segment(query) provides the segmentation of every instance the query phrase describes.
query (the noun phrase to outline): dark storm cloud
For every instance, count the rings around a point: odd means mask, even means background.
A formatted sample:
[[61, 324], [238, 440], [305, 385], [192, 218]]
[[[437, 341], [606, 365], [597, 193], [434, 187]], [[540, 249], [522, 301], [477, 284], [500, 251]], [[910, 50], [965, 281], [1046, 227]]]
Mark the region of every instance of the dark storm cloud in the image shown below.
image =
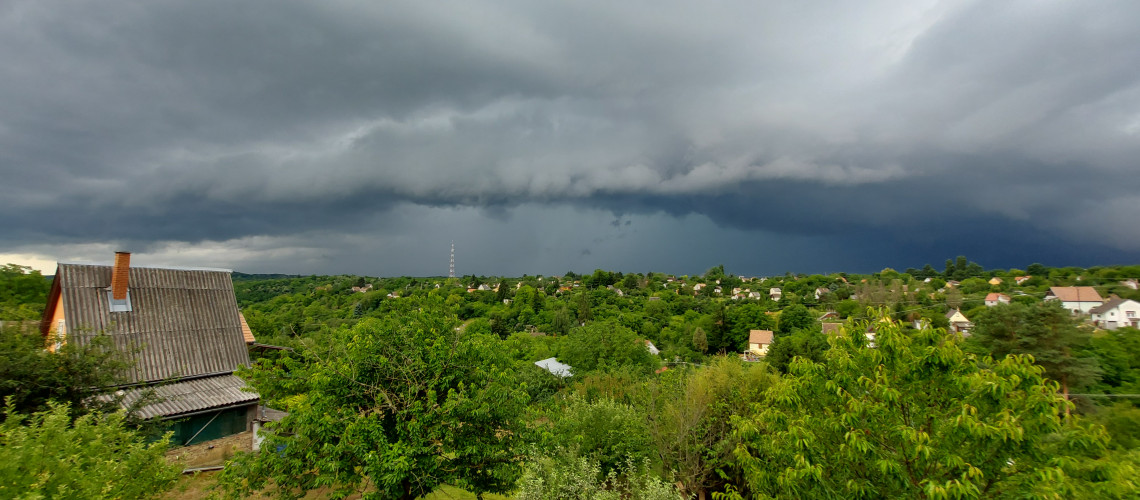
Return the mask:
[[397, 221], [401, 204], [441, 208], [476, 207], [486, 224], [510, 223], [519, 206], [588, 207], [610, 210], [613, 229], [629, 214], [704, 215], [725, 229], [824, 238], [875, 265], [874, 257], [933, 260], [968, 250], [994, 256], [990, 265], [1022, 265], [1031, 260], [1088, 258], [1127, 259], [1140, 255], [1140, 232], [1120, 230], [1140, 217], [1140, 179], [1135, 168], [1140, 141], [1140, 5], [1133, 2], [876, 2], [837, 6], [829, 2], [723, 2], [578, 2], [556, 5], [521, 2], [275, 2], [9, 2], [0, 8], [0, 251], [40, 243], [134, 242], [219, 242], [266, 235], [307, 249], [301, 234], [379, 232], [397, 223], [428, 232], [424, 223]]

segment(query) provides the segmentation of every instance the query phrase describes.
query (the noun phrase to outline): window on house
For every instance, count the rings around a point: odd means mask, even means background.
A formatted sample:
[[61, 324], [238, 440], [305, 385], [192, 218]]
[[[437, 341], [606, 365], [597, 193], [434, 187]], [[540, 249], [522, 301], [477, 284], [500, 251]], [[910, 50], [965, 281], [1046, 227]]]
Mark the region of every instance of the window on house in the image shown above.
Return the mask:
[[65, 334], [65, 320], [61, 319], [57, 321], [56, 334], [54, 345], [53, 352], [58, 352], [61, 348], [63, 343], [63, 339]]
[[1127, 311], [1126, 314], [1128, 318], [1134, 318], [1136, 313], [1134, 312], [1136, 311]]

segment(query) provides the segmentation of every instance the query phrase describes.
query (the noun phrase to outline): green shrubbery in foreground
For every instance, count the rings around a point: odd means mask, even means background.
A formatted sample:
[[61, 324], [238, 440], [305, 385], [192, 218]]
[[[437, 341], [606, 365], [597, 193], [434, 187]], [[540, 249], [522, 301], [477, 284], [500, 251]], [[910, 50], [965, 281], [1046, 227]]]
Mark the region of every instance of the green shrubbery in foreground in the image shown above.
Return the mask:
[[123, 413], [89, 413], [72, 420], [66, 406], [53, 404], [48, 410], [28, 416], [12, 413], [10, 403], [0, 426], [0, 498], [28, 500], [46, 498], [119, 499], [141, 499], [157, 497], [172, 487], [179, 476], [181, 468], [167, 463], [163, 456], [167, 445], [165, 439], [147, 444], [125, 423]]

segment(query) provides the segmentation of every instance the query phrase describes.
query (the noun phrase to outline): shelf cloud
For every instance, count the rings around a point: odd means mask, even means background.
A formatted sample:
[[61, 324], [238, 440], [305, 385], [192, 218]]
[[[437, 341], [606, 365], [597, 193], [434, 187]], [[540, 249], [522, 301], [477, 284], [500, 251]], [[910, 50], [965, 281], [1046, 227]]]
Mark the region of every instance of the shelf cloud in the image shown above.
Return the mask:
[[[247, 271], [432, 274], [442, 258], [415, 250], [465, 236], [471, 272], [513, 274], [608, 268], [644, 272], [645, 261], [691, 273], [731, 261], [739, 273], [875, 269], [936, 263], [963, 252], [987, 266], [1024, 266], [1031, 262], [1088, 265], [1140, 258], [1140, 233], [1129, 228], [1140, 216], [1140, 5], [1133, 2], [948, 1], [798, 2], [465, 2], [251, 1], [68, 2], [12, 0], [0, 11], [0, 253], [58, 258], [73, 254], [98, 258], [105, 245], [124, 246], [180, 263], [190, 255]], [[690, 241], [691, 237], [763, 248], [768, 256]], [[389, 248], [382, 266], [373, 260], [376, 248]], [[556, 232], [577, 230], [577, 241]]]

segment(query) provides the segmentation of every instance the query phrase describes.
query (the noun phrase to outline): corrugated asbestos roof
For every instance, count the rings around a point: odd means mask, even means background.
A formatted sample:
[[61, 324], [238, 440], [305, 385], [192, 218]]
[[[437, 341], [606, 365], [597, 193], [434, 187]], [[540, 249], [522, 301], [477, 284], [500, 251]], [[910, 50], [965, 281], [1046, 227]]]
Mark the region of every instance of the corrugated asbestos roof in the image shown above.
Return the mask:
[[[260, 398], [256, 392], [248, 392], [241, 389], [247, 385], [241, 379], [231, 374], [219, 376], [202, 378], [153, 387], [155, 393], [162, 401], [142, 408], [138, 415], [143, 418], [161, 417], [168, 418], [199, 411], [238, 405], [242, 403], [254, 403]], [[143, 392], [152, 388], [143, 387], [125, 390], [123, 405], [129, 405], [138, 399]], [[109, 402], [111, 395], [103, 395], [98, 398]]]
[[66, 317], [67, 341], [83, 343], [92, 335], [102, 332], [111, 336], [117, 348], [125, 352], [138, 349], [132, 356], [138, 362], [127, 377], [129, 382], [151, 382], [210, 374], [231, 373], [237, 366], [250, 364], [230, 274], [226, 271], [147, 268], [131, 267], [128, 288], [131, 312], [111, 312], [108, 297], [112, 267], [103, 265], [59, 264], [56, 278]]

